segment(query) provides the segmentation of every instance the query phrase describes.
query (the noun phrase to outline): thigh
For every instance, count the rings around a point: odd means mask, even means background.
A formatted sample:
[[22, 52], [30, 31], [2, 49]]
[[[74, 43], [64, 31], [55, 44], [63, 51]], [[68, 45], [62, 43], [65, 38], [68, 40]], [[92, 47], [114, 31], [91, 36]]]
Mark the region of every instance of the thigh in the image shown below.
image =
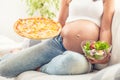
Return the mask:
[[10, 57], [6, 59], [1, 61], [0, 64], [0, 75], [5, 76], [6, 76], [10, 77], [15, 76], [25, 71], [29, 70], [33, 70], [40, 66], [41, 66], [47, 63], [54, 57], [58, 55], [63, 53], [64, 50], [60, 47], [59, 43], [56, 43], [56, 41], [52, 39], [45, 41], [32, 47], [28, 48], [17, 53], [17, 54]]
[[70, 51], [66, 51], [61, 55], [59, 55], [51, 60], [52, 61], [47, 64], [43, 66], [42, 66], [40, 70], [43, 72], [50, 74], [66, 74], [64, 75], [69, 74], [79, 74], [86, 73], [91, 71], [91, 64], [89, 63], [88, 62], [84, 56], [78, 53]]

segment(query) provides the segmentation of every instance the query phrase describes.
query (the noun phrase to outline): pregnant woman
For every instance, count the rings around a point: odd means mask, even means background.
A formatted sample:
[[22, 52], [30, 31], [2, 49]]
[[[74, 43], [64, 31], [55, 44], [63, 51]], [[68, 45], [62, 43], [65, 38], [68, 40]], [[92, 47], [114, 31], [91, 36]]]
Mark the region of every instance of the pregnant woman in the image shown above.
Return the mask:
[[93, 70], [92, 69], [93, 64], [99, 63], [100, 64], [104, 64], [108, 62], [109, 61], [109, 57], [106, 57], [106, 59], [101, 61], [93, 61], [90, 63], [84, 56], [80, 45], [83, 40], [91, 40], [98, 41], [96, 40], [104, 41], [110, 44], [112, 44], [111, 41], [111, 29], [112, 19], [114, 12], [114, 0], [61, 0], [60, 13], [58, 19], [58, 20], [61, 24], [63, 27], [61, 32], [60, 35], [31, 47], [27, 49], [21, 51], [14, 55], [12, 55], [0, 61], [0, 74], [1, 76], [12, 77], [16, 76], [23, 72], [31, 70], [35, 70], [40, 67], [40, 71], [43, 72], [50, 74], [78, 74], [87, 73]]

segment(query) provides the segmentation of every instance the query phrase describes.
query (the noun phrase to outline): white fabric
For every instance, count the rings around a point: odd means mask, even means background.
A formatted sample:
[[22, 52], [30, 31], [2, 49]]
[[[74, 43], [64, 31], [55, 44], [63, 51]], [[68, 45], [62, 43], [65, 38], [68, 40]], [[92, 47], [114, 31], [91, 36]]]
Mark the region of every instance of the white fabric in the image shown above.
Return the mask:
[[115, 64], [120, 63], [120, 10], [116, 10], [113, 18], [112, 27], [112, 52], [110, 64], [111, 65]]
[[93, 77], [96, 72], [91, 73], [87, 74], [77, 75], [49, 75], [44, 73], [33, 71], [27, 71], [29, 72], [25, 72], [20, 75], [15, 79], [18, 80], [89, 80]]
[[0, 36], [0, 55], [2, 55], [10, 53], [12, 49], [15, 49], [23, 47], [21, 46], [23, 45], [19, 44], [16, 42], [12, 40], [5, 36], [1, 35]]
[[100, 26], [100, 22], [103, 11], [103, 0], [99, 0], [95, 1], [91, 0], [72, 0], [70, 4], [69, 11], [69, 16], [67, 20], [67, 22], [79, 19], [89, 20], [95, 23]]
[[94, 75], [95, 76], [90, 79], [91, 80], [120, 80], [120, 64], [114, 64], [116, 65], [110, 66], [100, 71], [96, 74]]
[[1, 77], [0, 75], [0, 80], [15, 80], [15, 78], [9, 78]]
[[25, 40], [24, 41], [20, 43], [16, 42], [15, 41], [11, 39], [6, 36], [0, 35], [0, 60], [1, 58], [1, 56], [5, 55], [6, 56], [2, 57], [3, 58], [7, 56], [8, 55], [10, 54], [8, 53], [13, 53], [14, 51], [18, 49], [18, 50], [21, 49], [21, 50], [26, 48], [29, 47], [29, 42]]

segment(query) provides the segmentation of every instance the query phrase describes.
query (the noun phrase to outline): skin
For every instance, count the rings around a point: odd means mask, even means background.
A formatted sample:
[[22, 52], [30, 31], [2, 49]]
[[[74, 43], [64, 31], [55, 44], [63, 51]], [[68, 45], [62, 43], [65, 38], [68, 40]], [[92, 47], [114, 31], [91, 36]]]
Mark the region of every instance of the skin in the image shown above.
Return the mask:
[[[109, 44], [113, 44], [112, 43], [111, 26], [113, 14], [114, 14], [114, 0], [103, 0], [103, 7], [104, 9], [103, 14], [101, 20], [101, 24], [99, 28], [94, 22], [93, 22], [86, 20], [76, 20], [72, 22], [66, 23], [66, 20], [69, 15], [69, 6], [70, 2], [73, 2], [70, 0], [61, 0], [61, 7], [60, 9], [58, 21], [60, 22], [63, 27], [61, 33], [62, 38], [63, 36], [63, 44], [66, 49], [69, 50], [81, 53], [81, 54], [83, 53], [81, 48], [80, 43], [84, 40], [93, 40], [97, 41], [98, 40], [108, 42]], [[104, 60], [98, 61], [94, 60], [90, 60], [88, 59], [90, 62], [94, 64], [95, 63], [99, 63], [103, 64], [108, 62], [110, 58], [110, 55], [108, 55]]]

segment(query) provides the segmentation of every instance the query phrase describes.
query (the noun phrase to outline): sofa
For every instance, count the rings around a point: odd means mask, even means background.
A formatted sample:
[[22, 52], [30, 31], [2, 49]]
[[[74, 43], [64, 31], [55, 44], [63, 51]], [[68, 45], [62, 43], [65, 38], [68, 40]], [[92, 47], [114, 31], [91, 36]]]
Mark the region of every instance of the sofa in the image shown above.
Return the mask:
[[[120, 10], [116, 10], [114, 16], [113, 15], [112, 30], [112, 37], [113, 35], [112, 39], [113, 38], [112, 42], [113, 40], [112, 50], [111, 59], [109, 63], [109, 66], [101, 70], [96, 70], [92, 72], [87, 74], [73, 75], [51, 75], [44, 73], [36, 71], [27, 71], [22, 73], [16, 77], [12, 78], [6, 78], [1, 76], [0, 79], [1, 80], [120, 80]], [[24, 44], [24, 46], [22, 42], [19, 46], [20, 47], [25, 47], [23, 48], [29, 47], [38, 43], [42, 41], [36, 41], [38, 42], [31, 40], [27, 39], [24, 43], [28, 42], [26, 43], [28, 44]], [[16, 45], [19, 43], [13, 43]]]

